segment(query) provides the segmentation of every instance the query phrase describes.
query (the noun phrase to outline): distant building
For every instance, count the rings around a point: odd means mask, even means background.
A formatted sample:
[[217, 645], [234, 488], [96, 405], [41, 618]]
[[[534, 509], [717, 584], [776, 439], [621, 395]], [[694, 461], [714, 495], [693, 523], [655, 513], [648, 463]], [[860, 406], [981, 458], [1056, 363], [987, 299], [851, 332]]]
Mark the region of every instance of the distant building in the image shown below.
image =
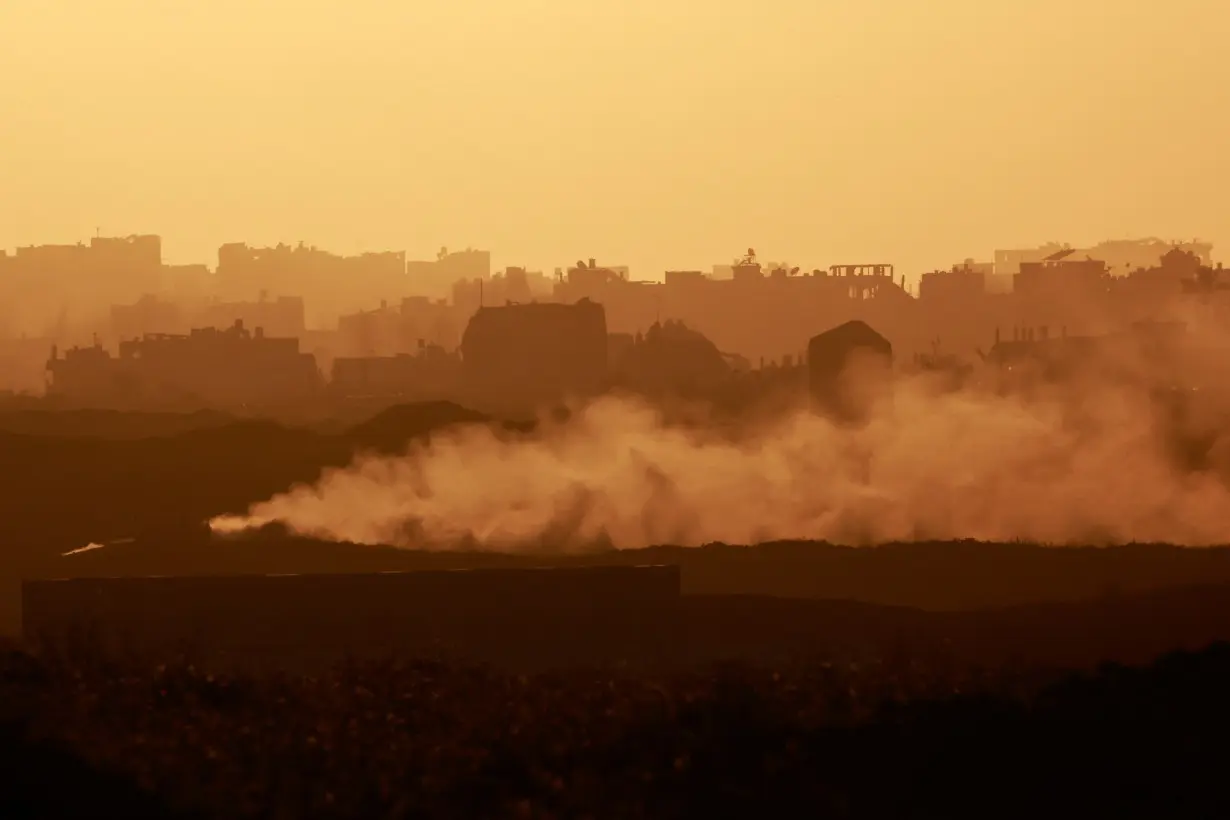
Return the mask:
[[1112, 374], [1120, 367], [1126, 367], [1125, 375], [1136, 378], [1141, 374], [1133, 369], [1149, 362], [1158, 369], [1156, 373], [1174, 377], [1181, 368], [1176, 366], [1183, 360], [1183, 346], [1187, 339], [1186, 326], [1180, 322], [1141, 321], [1132, 323], [1116, 332], [1094, 336], [1068, 334], [1065, 327], [1057, 334], [1048, 327], [1013, 327], [1011, 340], [997, 338], [987, 357], [987, 361], [1003, 370], [1004, 383], [1025, 382], [1032, 378], [1051, 380], [1070, 378], [1083, 368], [1094, 367], [1097, 374], [1104, 376]]
[[433, 300], [426, 297], [405, 297], [397, 309], [382, 301], [379, 308], [345, 315], [338, 319], [337, 342], [339, 355], [350, 357], [368, 357], [415, 353], [425, 344], [436, 345], [449, 350], [455, 349], [459, 341], [458, 309], [442, 300]]
[[293, 294], [316, 306], [330, 311], [333, 317], [383, 299], [409, 295], [404, 252], [365, 253], [355, 256], [342, 256], [300, 243], [294, 246], [281, 244], [271, 248], [252, 248], [240, 242], [219, 247], [216, 280], [218, 296], [225, 301], [246, 301], [256, 299], [263, 293]]
[[436, 265], [440, 276], [450, 281], [461, 279], [478, 277], [485, 278], [491, 276], [491, 259], [489, 251], [468, 248], [463, 251], [448, 252], [443, 247], [437, 258]]
[[1154, 300], [1171, 298], [1181, 292], [1185, 284], [1199, 281], [1203, 272], [1208, 269], [1197, 254], [1173, 246], [1169, 251], [1162, 256], [1158, 263], [1147, 268], [1138, 268], [1119, 280], [1119, 287], [1133, 293], [1139, 297]]
[[552, 299], [552, 282], [540, 272], [532, 272], [518, 266], [513, 266], [486, 279], [474, 278], [457, 280], [452, 285], [452, 303], [466, 319], [483, 306], [492, 306], [510, 303], [524, 303], [534, 301], [547, 301]]
[[148, 335], [176, 335], [189, 333], [192, 328], [217, 327], [232, 327], [237, 321], [248, 327], [260, 328], [267, 336], [280, 338], [301, 337], [305, 331], [305, 309], [303, 299], [298, 297], [282, 297], [272, 300], [263, 297], [253, 302], [223, 302], [181, 299], [173, 300], [147, 293], [134, 303], [111, 306], [111, 336], [118, 340], [136, 339]]
[[425, 344], [415, 355], [401, 354], [390, 356], [362, 357], [344, 357], [335, 359], [332, 366], [330, 389], [335, 395], [345, 398], [397, 398], [408, 401], [453, 400], [460, 389], [460, 358], [438, 346]]
[[685, 286], [691, 284], [702, 284], [713, 279], [699, 270], [686, 270], [684, 271], [676, 270], [674, 271], [666, 271], [664, 275], [664, 283], [668, 285], [677, 286]]
[[444, 299], [432, 299], [425, 296], [411, 296], [402, 299], [399, 311], [407, 333], [413, 338], [417, 349], [421, 341], [429, 346], [434, 345], [449, 351], [457, 350], [466, 318], [458, 308]]
[[610, 332], [642, 333], [656, 323], [677, 319], [711, 340], [721, 349], [753, 361], [763, 358], [775, 360], [785, 355], [796, 355], [814, 329], [861, 315], [889, 328], [908, 322], [915, 303], [889, 264], [838, 265], [806, 272], [779, 263], [765, 270], [751, 248], [731, 266], [732, 276], [720, 279], [696, 270], [667, 271], [663, 282], [629, 280], [617, 268], [589, 259], [560, 272], [554, 291], [555, 302], [571, 303], [583, 298], [602, 303]]
[[1061, 251], [1070, 250], [1070, 245], [1054, 242], [1049, 242], [1036, 248], [1026, 249], [996, 250], [994, 256], [994, 271], [997, 276], [1013, 276], [1020, 272], [1021, 263], [1032, 262], [1040, 262]]
[[131, 304], [113, 305], [111, 309], [111, 337], [118, 340], [136, 338], [149, 334], [176, 334], [186, 332], [190, 323], [185, 311], [179, 303], [165, 300], [157, 296], [148, 294]]
[[629, 281], [626, 267], [599, 266], [594, 258], [590, 258], [587, 265], [586, 260], [579, 260], [567, 269], [566, 274], [555, 284], [555, 296], [558, 301], [571, 303], [584, 299], [599, 299], [608, 287]]
[[724, 354], [709, 339], [678, 321], [668, 320], [653, 325], [643, 334], [628, 337], [612, 336], [608, 344], [615, 380], [618, 385], [649, 395], [706, 396], [728, 383], [735, 370], [735, 357]]
[[1041, 260], [1021, 263], [1018, 272], [1014, 277], [1014, 293], [1020, 297], [1050, 300], [1061, 300], [1077, 296], [1092, 298], [1109, 292], [1109, 273], [1105, 262], [1087, 257], [1082, 259], [1074, 258], [1075, 250], [1065, 249], [1056, 252]]
[[[161, 238], [155, 235], [135, 235], [124, 237], [93, 237], [88, 244], [28, 246], [17, 248], [11, 263], [18, 268], [50, 277], [71, 276], [88, 273], [96, 276], [110, 274], [122, 279], [140, 277], [156, 277], [161, 268]], [[158, 285], [154, 278], [142, 282], [149, 288]]]
[[855, 320], [844, 323], [811, 338], [808, 343], [807, 362], [809, 394], [816, 410], [841, 423], [859, 423], [867, 420], [877, 400], [883, 396], [890, 386], [894, 351], [890, 342], [864, 322]]
[[413, 260], [406, 262], [406, 273], [410, 294], [433, 297], [445, 297], [451, 293], [455, 283], [459, 281], [488, 280], [492, 275], [490, 251], [467, 249], [463, 251], [450, 252], [447, 248], [441, 248], [434, 261]]
[[239, 321], [225, 331], [214, 328], [195, 329], [184, 335], [148, 335], [119, 343], [119, 356], [114, 358], [101, 346], [69, 349], [62, 358], [54, 348], [47, 366], [52, 378], [47, 391], [88, 405], [107, 407], [135, 407], [184, 404], [228, 408], [275, 405], [298, 401], [313, 395], [322, 384], [312, 355], [299, 352], [298, 338], [267, 338], [260, 327], [253, 333]]
[[196, 327], [231, 327], [237, 322], [244, 326], [261, 329], [267, 337], [288, 338], [298, 338], [304, 333], [306, 326], [305, 300], [299, 296], [280, 296], [275, 299], [269, 299], [262, 292], [256, 301], [224, 302], [215, 302], [204, 305], [192, 316], [192, 325]]
[[532, 303], [479, 308], [464, 331], [461, 347], [463, 370], [467, 391], [484, 406], [519, 411], [531, 411], [569, 398], [594, 395], [606, 388], [608, 369], [607, 328], [603, 306], [585, 299], [575, 304]]
[[64, 334], [69, 325], [105, 320], [110, 305], [134, 300], [144, 294], [158, 292], [162, 286], [161, 238], [154, 235], [135, 235], [126, 237], [94, 237], [87, 243], [19, 247], [12, 256], [4, 254], [3, 275], [0, 279], [0, 303], [20, 304], [22, 310], [7, 318], [9, 332]]
[[909, 298], [909, 294], [904, 290], [904, 275], [900, 283], [896, 280], [893, 264], [857, 264], [853, 265], [831, 265], [827, 275], [829, 281], [835, 284], [849, 299], [856, 300], [880, 298], [894, 299]]
[[398, 352], [410, 341], [406, 336], [400, 314], [383, 300], [378, 308], [349, 313], [339, 317], [337, 325], [337, 352], [340, 357], [373, 357]]
[[161, 240], [158, 235], [134, 235], [125, 237], [96, 237], [91, 239], [89, 247], [95, 259], [96, 270], [100, 272], [128, 273], [139, 272], [146, 274], [153, 274], [158, 272], [162, 267]]
[[1162, 256], [1174, 248], [1193, 253], [1205, 265], [1211, 264], [1212, 243], [1198, 241], [1186, 242], [1170, 242], [1155, 238], [1130, 240], [1108, 240], [1086, 248], [1074, 248], [1070, 245], [1053, 242], [1032, 249], [1000, 250], [995, 251], [994, 267], [996, 275], [1013, 275], [1019, 272], [1022, 263], [1039, 262], [1061, 251], [1070, 250], [1074, 257], [1094, 259], [1105, 263], [1109, 274], [1116, 276], [1127, 275], [1138, 269], [1160, 266]]
[[1166, 241], [1155, 238], [1134, 240], [1118, 240], [1104, 241], [1088, 249], [1083, 249], [1080, 253], [1105, 262], [1110, 273], [1115, 276], [1126, 276], [1137, 270], [1159, 267], [1167, 253], [1175, 249], [1190, 254], [1202, 265], [1211, 265], [1212, 243], [1196, 241]]
[[922, 275], [919, 285], [919, 299], [926, 301], [938, 300], [955, 301], [973, 301], [987, 294], [987, 278], [989, 269], [993, 267], [990, 263], [978, 264], [969, 259], [959, 265], [953, 265], [950, 270], [927, 272]]
[[206, 299], [213, 295], [215, 288], [214, 275], [205, 264], [189, 264], [185, 265], [162, 265], [161, 291], [178, 300], [196, 301]]

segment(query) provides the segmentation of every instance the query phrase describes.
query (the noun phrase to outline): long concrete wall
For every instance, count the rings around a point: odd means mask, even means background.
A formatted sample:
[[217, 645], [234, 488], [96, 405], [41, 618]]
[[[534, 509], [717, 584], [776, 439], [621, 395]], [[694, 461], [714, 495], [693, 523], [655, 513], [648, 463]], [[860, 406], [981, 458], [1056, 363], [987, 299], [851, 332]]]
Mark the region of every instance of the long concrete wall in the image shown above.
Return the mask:
[[22, 590], [23, 635], [29, 644], [55, 650], [79, 641], [107, 654], [154, 658], [182, 651], [204, 665], [252, 669], [313, 667], [352, 657], [369, 658], [442, 656], [515, 667], [545, 667], [586, 663], [651, 662], [668, 659], [675, 650], [679, 618], [680, 572], [673, 566], [511, 569], [341, 574], [102, 578], [25, 581]]

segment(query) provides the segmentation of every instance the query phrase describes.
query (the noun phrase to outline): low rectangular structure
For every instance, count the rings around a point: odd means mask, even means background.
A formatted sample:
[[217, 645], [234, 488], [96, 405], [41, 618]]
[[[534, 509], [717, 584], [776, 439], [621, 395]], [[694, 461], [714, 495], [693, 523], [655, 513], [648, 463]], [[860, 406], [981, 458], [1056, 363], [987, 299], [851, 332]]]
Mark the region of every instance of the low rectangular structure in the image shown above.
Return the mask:
[[22, 590], [23, 635], [30, 644], [55, 647], [82, 640], [106, 653], [164, 658], [183, 651], [201, 664], [252, 669], [315, 667], [344, 659], [437, 656], [523, 668], [595, 663], [667, 661], [675, 648], [679, 624], [680, 574], [676, 566], [463, 570], [344, 574], [99, 578], [25, 581]]

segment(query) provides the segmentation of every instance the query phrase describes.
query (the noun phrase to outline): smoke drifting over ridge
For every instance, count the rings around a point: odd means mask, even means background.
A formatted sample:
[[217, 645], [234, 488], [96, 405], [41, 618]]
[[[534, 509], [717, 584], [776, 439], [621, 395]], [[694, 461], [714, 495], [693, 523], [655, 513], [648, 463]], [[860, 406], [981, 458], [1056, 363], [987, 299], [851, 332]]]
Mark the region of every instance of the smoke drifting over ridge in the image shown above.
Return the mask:
[[[1212, 444], [1212, 466], [1196, 470], [1174, 456], [1175, 427], [1163, 422], [1140, 368], [1119, 367], [1114, 381], [1102, 378], [1057, 390], [1000, 396], [989, 390], [938, 391], [924, 378], [903, 378], [865, 427], [844, 429], [803, 410], [738, 432], [669, 425], [652, 408], [626, 399], [606, 398], [584, 407], [565, 423], [545, 424], [534, 437], [506, 438], [478, 425], [446, 432], [398, 457], [360, 457], [349, 467], [328, 472], [313, 486], [299, 486], [252, 507], [246, 517], [222, 517], [211, 524], [224, 533], [277, 521], [302, 536], [429, 549], [474, 548], [514, 551], [581, 549], [601, 544], [630, 549], [655, 544], [753, 543], [778, 539], [820, 539], [849, 544], [935, 539], [1025, 540], [1056, 544], [1167, 542], [1193, 546], [1230, 543], [1230, 487], [1223, 479], [1227, 441]], [[1201, 402], [1218, 402], [1201, 390]]]

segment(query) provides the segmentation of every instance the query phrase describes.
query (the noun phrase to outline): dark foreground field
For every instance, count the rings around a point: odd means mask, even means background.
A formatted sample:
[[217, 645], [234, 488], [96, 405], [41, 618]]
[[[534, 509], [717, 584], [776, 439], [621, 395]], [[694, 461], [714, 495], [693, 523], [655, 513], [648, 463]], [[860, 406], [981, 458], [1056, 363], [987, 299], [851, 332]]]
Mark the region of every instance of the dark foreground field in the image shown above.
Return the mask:
[[4, 661], [0, 700], [9, 719], [0, 729], [0, 816], [8, 817], [395, 818], [527, 817], [658, 818], [727, 817], [972, 818], [1102, 817], [1209, 818], [1229, 816], [1230, 800], [1224, 787], [1225, 739], [1230, 728], [1230, 646], [1221, 644], [1196, 653], [1171, 655], [1144, 669], [1105, 666], [1092, 675], [1061, 676], [1042, 668], [937, 665], [906, 653], [854, 663], [798, 663], [773, 666], [730, 665], [662, 676], [632, 676], [594, 670], [527, 678], [434, 663], [343, 668], [322, 677], [255, 680], [209, 677], [172, 663], [151, 671], [41, 662], [13, 653]]
[[[677, 559], [684, 569], [683, 638], [678, 663], [666, 670], [573, 669], [540, 675], [517, 675], [455, 662], [370, 663], [309, 677], [237, 678], [194, 670], [169, 655], [159, 668], [112, 666], [79, 654], [67, 661], [9, 656], [0, 702], [12, 719], [0, 741], [11, 761], [0, 816], [92, 816], [100, 805], [128, 817], [851, 817], [855, 818], [1222, 817], [1230, 807], [1222, 784], [1230, 661], [1230, 641], [1230, 584], [1185, 582], [1218, 576], [1225, 552], [1151, 547], [1074, 550], [1015, 545], [929, 544], [849, 550], [818, 544], [724, 547], [551, 559], [491, 555], [423, 554], [273, 538], [235, 541], [140, 541], [62, 558], [73, 574], [299, 572]], [[704, 593], [721, 585], [802, 585], [813, 597]], [[1144, 663], [1183, 647], [1196, 650], [1134, 672], [1105, 662]], [[862, 593], [868, 601], [823, 599], [826, 590]], [[518, 629], [518, 613], [508, 613], [506, 629]], [[915, 605], [874, 602], [911, 597]], [[919, 601], [966, 605], [923, 608]]]

